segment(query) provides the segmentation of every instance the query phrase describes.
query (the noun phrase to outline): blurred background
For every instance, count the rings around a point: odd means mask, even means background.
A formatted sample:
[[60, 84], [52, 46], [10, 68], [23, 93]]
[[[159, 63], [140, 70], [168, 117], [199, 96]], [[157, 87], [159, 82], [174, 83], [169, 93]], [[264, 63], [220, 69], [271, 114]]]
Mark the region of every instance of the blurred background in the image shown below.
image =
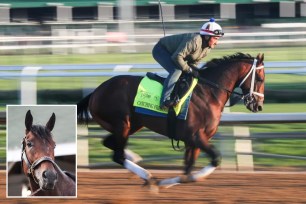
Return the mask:
[[[255, 57], [260, 52], [265, 54], [266, 79], [265, 84], [265, 105], [263, 113], [279, 113], [279, 118], [285, 118], [280, 123], [266, 122], [220, 126], [219, 131], [212, 141], [223, 153], [223, 163], [220, 169], [231, 170], [255, 170], [302, 171], [306, 169], [306, 129], [305, 125], [306, 105], [306, 2], [301, 0], [189, 0], [163, 0], [159, 1], [139, 0], [109, 0], [105, 1], [83, 0], [68, 1], [64, 0], [48, 0], [32, 1], [14, 0], [8, 1], [0, 0], [0, 119], [1, 123], [0, 148], [0, 167], [5, 168], [6, 149], [5, 134], [5, 105], [10, 104], [75, 104], [104, 81], [113, 76], [120, 74], [144, 75], [148, 70], [164, 75], [164, 70], [155, 62], [151, 55], [151, 49], [162, 36], [188, 32], [199, 32], [202, 25], [212, 17], [221, 25], [225, 33], [218, 45], [203, 62], [238, 52], [249, 53]], [[183, 153], [172, 150], [170, 140], [145, 129], [130, 138], [129, 148], [144, 157], [141, 165], [153, 168], [177, 168], [182, 166]], [[87, 127], [78, 125], [78, 168], [116, 168], [119, 167], [110, 161], [111, 152], [101, 145], [100, 141], [107, 133], [93, 123]], [[227, 108], [223, 112], [248, 112], [242, 104]], [[208, 162], [204, 155], [195, 165], [200, 168]], [[298, 120], [288, 119], [285, 113], [293, 114], [293, 118], [303, 118]]]

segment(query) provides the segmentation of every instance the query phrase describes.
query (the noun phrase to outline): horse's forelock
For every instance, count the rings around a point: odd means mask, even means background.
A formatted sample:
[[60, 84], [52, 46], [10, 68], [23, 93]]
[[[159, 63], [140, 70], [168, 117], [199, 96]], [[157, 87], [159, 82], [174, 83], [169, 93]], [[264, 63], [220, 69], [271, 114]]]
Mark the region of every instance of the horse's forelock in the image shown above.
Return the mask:
[[52, 134], [45, 126], [39, 125], [34, 125], [31, 127], [31, 131], [34, 135], [43, 139], [47, 139], [45, 140], [50, 141], [52, 138]]

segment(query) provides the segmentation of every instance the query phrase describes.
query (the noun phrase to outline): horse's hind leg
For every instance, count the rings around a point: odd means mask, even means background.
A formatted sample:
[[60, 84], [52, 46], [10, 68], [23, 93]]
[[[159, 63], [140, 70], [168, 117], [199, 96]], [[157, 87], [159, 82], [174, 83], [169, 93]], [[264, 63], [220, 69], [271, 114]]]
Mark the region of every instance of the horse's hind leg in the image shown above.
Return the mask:
[[[124, 149], [124, 154], [125, 158], [135, 163], [137, 163], [142, 160], [142, 157], [137, 154], [134, 152], [128, 149]], [[112, 133], [111, 135], [109, 135], [104, 139], [102, 140], [102, 144], [106, 147], [112, 150], [114, 150], [116, 145], [115, 142], [115, 137]]]
[[[118, 141], [123, 140], [125, 139], [122, 139], [118, 136], [114, 135], [116, 134], [112, 134], [108, 136], [102, 142], [104, 146], [112, 150], [113, 150], [113, 161], [121, 165], [123, 165], [123, 162], [125, 158], [124, 155], [124, 150], [125, 144], [121, 142], [118, 142]], [[121, 146], [120, 144], [121, 143]]]
[[152, 176], [149, 172], [138, 165], [133, 161], [134, 159], [127, 158], [126, 153], [133, 158], [132, 153], [124, 151], [127, 143], [128, 137], [131, 133], [132, 134], [142, 128], [142, 126], [140, 125], [130, 125], [130, 122], [128, 116], [126, 121], [120, 123], [120, 125], [116, 125], [113, 129], [114, 129], [113, 134], [110, 135], [104, 139], [103, 144], [105, 146], [108, 148], [113, 150], [113, 161], [123, 166], [132, 172], [140, 177], [145, 180], [150, 180]]
[[102, 140], [102, 144], [106, 147], [112, 150], [116, 149], [115, 148], [115, 137], [112, 133], [111, 135], [109, 135], [104, 139]]

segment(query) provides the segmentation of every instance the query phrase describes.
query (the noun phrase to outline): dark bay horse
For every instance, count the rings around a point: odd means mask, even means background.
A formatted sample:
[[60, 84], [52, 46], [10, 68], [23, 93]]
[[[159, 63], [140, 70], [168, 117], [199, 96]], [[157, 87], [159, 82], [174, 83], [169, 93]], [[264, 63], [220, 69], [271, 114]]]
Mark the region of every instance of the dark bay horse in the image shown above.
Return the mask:
[[[264, 94], [264, 55], [259, 53], [255, 59], [248, 54], [236, 53], [236, 54], [218, 59], [213, 59], [206, 64], [204, 69], [199, 69], [199, 81], [193, 92], [186, 120], [178, 120], [176, 127], [177, 138], [184, 142], [185, 146], [185, 154], [184, 158], [185, 162], [184, 175], [159, 181], [156, 183], [160, 186], [169, 186], [180, 183], [197, 181], [203, 179], [214, 171], [221, 161], [221, 157], [219, 152], [214, 146], [209, 143], [210, 138], [216, 133], [224, 106], [236, 87], [241, 87], [246, 107], [253, 112], [261, 111], [263, 107]], [[113, 157], [113, 161], [123, 166], [148, 182], [152, 182], [152, 175], [146, 170], [127, 158], [124, 152], [129, 136], [144, 127], [158, 133], [169, 137], [167, 129], [167, 119], [136, 113], [133, 104], [134, 98], [139, 84], [143, 77], [135, 76], [120, 76], [116, 76], [103, 83], [90, 94], [81, 100], [77, 105], [79, 120], [88, 120], [88, 109], [94, 120], [105, 129], [111, 133], [103, 142], [104, 145], [114, 151]], [[211, 163], [198, 172], [193, 174], [190, 172], [201, 150], [211, 158]]]
[[31, 196], [75, 196], [76, 192], [75, 177], [71, 174], [67, 174], [61, 170], [59, 166], [55, 163], [54, 158], [54, 150], [56, 146], [55, 142], [53, 140], [51, 132], [53, 130], [55, 123], [55, 116], [54, 112], [45, 126], [39, 125], [33, 125], [33, 117], [30, 110], [26, 113], [25, 124], [26, 128], [25, 133], [26, 134], [22, 141], [22, 150], [21, 161], [23, 170], [26, 176], [28, 177], [31, 189]]

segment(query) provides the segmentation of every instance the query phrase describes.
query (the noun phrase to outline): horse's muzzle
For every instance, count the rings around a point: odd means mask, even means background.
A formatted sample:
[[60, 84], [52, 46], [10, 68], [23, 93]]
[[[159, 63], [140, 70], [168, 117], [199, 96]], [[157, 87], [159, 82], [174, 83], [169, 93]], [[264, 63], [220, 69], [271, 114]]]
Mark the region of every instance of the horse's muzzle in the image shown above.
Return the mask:
[[53, 190], [56, 184], [58, 177], [57, 172], [55, 172], [51, 170], [47, 170], [42, 173], [42, 178], [40, 184], [39, 184], [43, 190]]
[[249, 110], [255, 113], [263, 110], [263, 102], [257, 102], [253, 101], [255, 102], [250, 103], [247, 107]]
[[248, 95], [248, 96], [244, 98], [244, 103], [248, 110], [249, 110], [255, 113], [255, 112], [262, 111], [263, 109], [263, 101], [256, 101], [255, 97], [253, 96]]

